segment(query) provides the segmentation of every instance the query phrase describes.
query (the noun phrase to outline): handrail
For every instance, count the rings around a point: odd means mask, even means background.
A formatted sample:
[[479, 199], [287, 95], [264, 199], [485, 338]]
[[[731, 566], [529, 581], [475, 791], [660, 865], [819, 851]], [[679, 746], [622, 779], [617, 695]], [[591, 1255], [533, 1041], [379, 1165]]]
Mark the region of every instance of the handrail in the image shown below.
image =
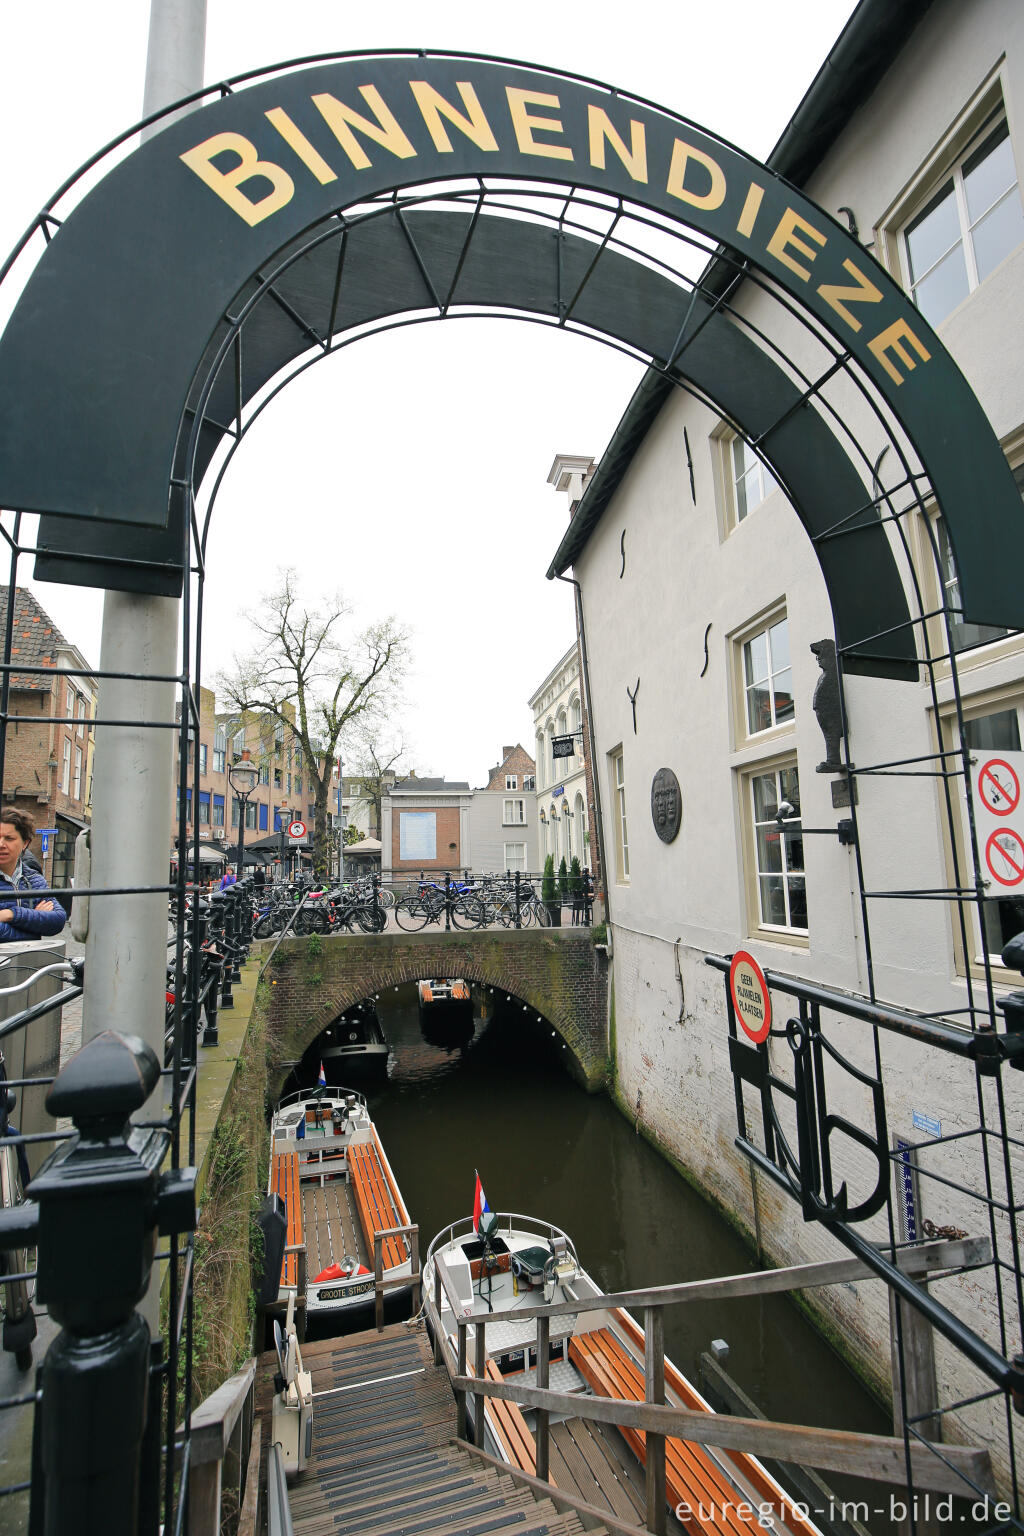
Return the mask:
[[222, 1459], [247, 1399], [252, 1395], [257, 1360], [255, 1356], [250, 1358], [240, 1371], [228, 1379], [194, 1410], [191, 1417], [192, 1457], [194, 1465]]
[[276, 1442], [269, 1448], [267, 1479], [267, 1502], [268, 1536], [295, 1536], [291, 1514], [281, 1444]]
[[[412, 1223], [374, 1232], [374, 1274], [375, 1324], [378, 1334], [384, 1329], [383, 1302], [383, 1291], [388, 1288], [394, 1288], [401, 1284], [409, 1284], [415, 1288], [422, 1278], [422, 1273], [419, 1258], [419, 1227], [417, 1223]], [[383, 1275], [383, 1240], [389, 1237], [406, 1237], [408, 1241], [410, 1272], [408, 1276], [392, 1276], [386, 1279]]]
[[[755, 1455], [776, 1455], [839, 1471], [854, 1471], [898, 1483], [905, 1480], [908, 1449], [917, 1485], [940, 1492], [963, 1493], [968, 1486], [987, 1494], [993, 1486], [988, 1452], [944, 1445], [938, 1457], [926, 1442], [908, 1446], [902, 1438], [836, 1433], [794, 1425], [732, 1419], [666, 1404], [662, 1360], [655, 1360], [664, 1306], [682, 1302], [793, 1290], [879, 1277], [860, 1260], [845, 1259], [627, 1292], [598, 1294], [540, 1307], [507, 1309], [488, 1313], [465, 1313], [436, 1238], [430, 1247], [434, 1285], [424, 1293], [424, 1305], [434, 1333], [434, 1360], [444, 1364], [458, 1402], [458, 1434], [467, 1439], [469, 1396], [474, 1397], [476, 1441], [483, 1444], [484, 1407], [487, 1397], [503, 1399], [537, 1410], [537, 1477], [548, 1471], [548, 1425], [552, 1412], [645, 1430], [647, 1441], [647, 1530], [664, 1532], [665, 1441], [671, 1436]], [[535, 1387], [486, 1378], [486, 1327], [495, 1321], [537, 1321], [538, 1363], [545, 1348], [551, 1318], [611, 1310], [629, 1305], [643, 1308], [648, 1345], [645, 1354], [646, 1403], [552, 1392], [540, 1367]], [[982, 1266], [992, 1261], [987, 1239], [953, 1239], [907, 1247], [899, 1252], [900, 1266], [911, 1273]], [[447, 1298], [457, 1333], [457, 1342], [442, 1325], [442, 1292]], [[475, 1358], [473, 1371], [468, 1368], [468, 1328], [474, 1328]]]

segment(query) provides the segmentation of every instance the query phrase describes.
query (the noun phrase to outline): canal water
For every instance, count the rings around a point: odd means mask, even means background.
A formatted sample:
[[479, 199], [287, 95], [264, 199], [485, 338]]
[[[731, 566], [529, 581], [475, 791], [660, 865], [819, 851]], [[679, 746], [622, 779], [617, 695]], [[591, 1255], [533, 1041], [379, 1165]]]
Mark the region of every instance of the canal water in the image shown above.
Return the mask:
[[[458, 1024], [422, 1023], [414, 984], [380, 994], [377, 1007], [392, 1047], [387, 1082], [362, 1087], [413, 1220], [420, 1225], [421, 1253], [437, 1231], [471, 1212], [477, 1168], [492, 1210], [532, 1214], [560, 1225], [572, 1239], [582, 1265], [609, 1291], [743, 1272], [757, 1267], [756, 1258], [731, 1228], [658, 1154], [604, 1095], [587, 1095], [568, 1075], [562, 1043], [535, 1013], [503, 995], [474, 988], [473, 1018]], [[891, 1422], [815, 1329], [783, 1295], [760, 1299], [686, 1304], [665, 1310], [666, 1351], [696, 1381], [698, 1358], [714, 1338], [729, 1344], [728, 1371], [769, 1417], [782, 1421], [891, 1434]], [[876, 1505], [888, 1505], [888, 1487], [861, 1484]], [[316, 1082], [315, 1046], [303, 1062], [305, 1082]], [[871, 1531], [888, 1531], [888, 1519], [873, 1517]]]

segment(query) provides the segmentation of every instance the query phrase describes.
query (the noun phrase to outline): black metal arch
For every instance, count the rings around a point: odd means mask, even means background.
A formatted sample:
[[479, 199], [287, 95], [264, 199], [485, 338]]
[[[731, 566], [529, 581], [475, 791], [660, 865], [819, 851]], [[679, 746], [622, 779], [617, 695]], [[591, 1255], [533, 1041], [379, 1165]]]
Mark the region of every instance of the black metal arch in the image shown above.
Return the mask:
[[[403, 229], [403, 300], [446, 314], [453, 302], [521, 308], [611, 336], [648, 357], [670, 377], [687, 376], [736, 421], [778, 471], [817, 546], [844, 647], [855, 668], [905, 670], [913, 651], [900, 582], [875, 529], [864, 473], [839, 463], [829, 446], [821, 391], [834, 372], [846, 372], [883, 405], [923, 465], [907, 469], [915, 495], [936, 495], [957, 553], [966, 616], [978, 621], [1019, 625], [1023, 614], [1015, 571], [1024, 547], [1017, 492], [991, 429], [963, 377], [907, 298], [841, 226], [760, 164], [682, 118], [594, 83], [497, 60], [421, 54], [342, 58], [270, 75], [170, 125], [116, 166], [52, 236], [0, 341], [0, 505], [92, 521], [100, 540], [90, 550], [120, 561], [120, 585], [134, 584], [121, 523], [158, 529], [169, 516], [168, 485], [187, 491], [193, 479], [178, 424], [195, 403], [197, 380], [265, 271], [340, 217], [350, 237], [353, 210], [412, 189], [472, 181], [484, 192], [510, 178], [571, 200], [580, 187], [613, 202], [612, 224], [626, 207], [648, 211], [669, 232], [695, 231], [746, 279], [763, 281], [834, 349], [830, 367], [802, 393], [722, 318], [722, 297], [666, 290], [645, 261], [630, 263], [607, 237], [584, 249], [561, 230], [556, 242], [522, 231], [513, 250], [488, 244], [488, 220], [476, 216], [452, 239], [435, 238], [427, 261]], [[273, 284], [276, 326], [263, 316], [264, 344], [286, 362], [297, 344], [325, 347], [350, 314], [395, 313], [376, 272], [349, 272], [344, 237], [322, 294], [304, 294], [312, 308], [291, 305], [285, 275]], [[228, 422], [204, 405], [194, 456], [197, 468]], [[237, 398], [243, 399], [251, 361], [239, 348]], [[842, 556], [825, 553], [825, 529], [841, 535]], [[315, 238], [304, 261], [309, 275], [317, 264]], [[49, 517], [43, 543], [60, 549]]]

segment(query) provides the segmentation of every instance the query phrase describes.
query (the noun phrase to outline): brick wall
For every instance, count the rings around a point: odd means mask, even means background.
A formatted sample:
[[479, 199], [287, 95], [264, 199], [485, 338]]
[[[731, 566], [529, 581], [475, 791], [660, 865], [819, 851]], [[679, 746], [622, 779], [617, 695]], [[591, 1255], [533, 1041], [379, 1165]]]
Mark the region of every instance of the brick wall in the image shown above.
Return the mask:
[[[433, 871], [454, 870], [461, 867], [460, 811], [458, 806], [447, 807], [419, 806], [403, 801], [392, 801], [392, 868], [396, 871]], [[436, 816], [436, 858], [432, 860], [401, 860], [400, 855], [400, 838], [401, 816], [411, 812], [428, 813]]]
[[[545, 1018], [567, 1043], [572, 1073], [591, 1092], [604, 1085], [607, 1060], [607, 968], [603, 952], [596, 950], [586, 930], [511, 930], [469, 935], [434, 932], [338, 937], [322, 942], [319, 952], [310, 956], [308, 939], [283, 940], [271, 968], [270, 1028], [283, 1059], [297, 1059], [327, 1026], [347, 1007], [383, 989], [434, 975], [455, 975], [505, 992]], [[287, 1071], [282, 1070], [271, 1091], [280, 1094]]]

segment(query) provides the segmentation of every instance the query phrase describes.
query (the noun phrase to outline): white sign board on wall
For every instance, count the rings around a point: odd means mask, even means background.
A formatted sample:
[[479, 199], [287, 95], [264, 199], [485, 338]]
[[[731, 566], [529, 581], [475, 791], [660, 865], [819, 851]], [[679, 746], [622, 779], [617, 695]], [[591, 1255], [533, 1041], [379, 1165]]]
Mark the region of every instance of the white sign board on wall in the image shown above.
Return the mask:
[[983, 877], [988, 881], [990, 896], [1024, 893], [1024, 751], [984, 751], [976, 754], [972, 762], [971, 775], [972, 798]]
[[436, 812], [400, 812], [400, 858], [404, 861], [432, 861], [436, 859]]

